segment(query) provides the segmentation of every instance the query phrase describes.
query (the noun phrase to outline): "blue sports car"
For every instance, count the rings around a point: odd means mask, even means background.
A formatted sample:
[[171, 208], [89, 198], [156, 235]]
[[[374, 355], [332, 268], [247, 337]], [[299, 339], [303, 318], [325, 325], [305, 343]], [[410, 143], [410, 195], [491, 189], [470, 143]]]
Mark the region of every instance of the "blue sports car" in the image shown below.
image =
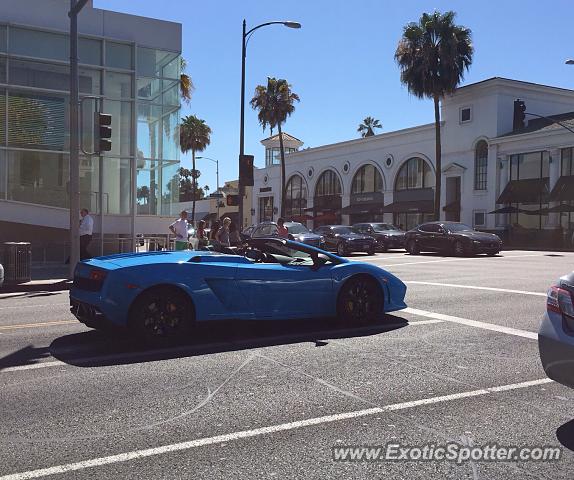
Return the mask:
[[152, 342], [190, 334], [195, 322], [223, 319], [250, 320], [334, 317], [345, 323], [354, 324], [377, 320], [384, 313], [406, 308], [404, 300], [406, 287], [397, 277], [372, 264], [351, 261], [308, 245], [279, 238], [251, 239], [241, 248], [224, 252], [198, 251], [169, 251], [113, 255], [82, 261], [76, 267], [73, 287], [70, 292], [71, 311], [81, 322], [93, 328], [126, 327], [141, 340]]

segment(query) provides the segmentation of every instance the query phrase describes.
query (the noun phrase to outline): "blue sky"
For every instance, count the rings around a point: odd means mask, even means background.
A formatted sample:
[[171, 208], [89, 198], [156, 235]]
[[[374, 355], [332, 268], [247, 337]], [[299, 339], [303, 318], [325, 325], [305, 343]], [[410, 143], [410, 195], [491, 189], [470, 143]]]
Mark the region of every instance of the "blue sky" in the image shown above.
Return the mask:
[[[564, 66], [564, 59], [574, 56], [574, 45], [571, 32], [574, 21], [574, 3], [570, 0], [503, 0], [498, 2], [481, 0], [439, 1], [406, 0], [400, 1], [368, 0], [353, 2], [346, 0], [285, 0], [281, 2], [246, 0], [205, 1], [187, 0], [93, 0], [96, 7], [179, 22], [183, 24], [183, 53], [196, 88], [191, 104], [183, 108], [182, 115], [192, 113], [206, 120], [213, 130], [211, 145], [202, 154], [220, 160], [220, 181], [236, 179], [239, 144], [239, 110], [242, 19], [247, 19], [248, 28], [269, 20], [295, 20], [302, 24], [300, 31], [273, 25], [258, 30], [249, 42], [247, 55], [246, 98], [251, 99], [256, 85], [265, 83], [267, 76], [286, 78], [301, 100], [283, 129], [305, 142], [304, 148], [357, 138], [357, 126], [368, 114], [380, 120], [385, 132], [434, 121], [432, 103], [413, 98], [400, 83], [398, 70], [393, 57], [404, 24], [417, 20], [423, 11], [457, 11], [457, 22], [472, 29], [475, 49], [474, 62], [463, 83], [470, 83], [494, 76], [506, 77], [574, 89], [574, 66]], [[257, 167], [264, 164], [264, 150], [259, 141], [269, 135], [258, 125], [256, 112], [246, 105], [246, 153], [254, 154]], [[215, 188], [215, 169], [211, 162], [198, 160], [198, 167], [202, 173], [200, 183]], [[190, 166], [190, 156], [182, 156], [183, 166]]]

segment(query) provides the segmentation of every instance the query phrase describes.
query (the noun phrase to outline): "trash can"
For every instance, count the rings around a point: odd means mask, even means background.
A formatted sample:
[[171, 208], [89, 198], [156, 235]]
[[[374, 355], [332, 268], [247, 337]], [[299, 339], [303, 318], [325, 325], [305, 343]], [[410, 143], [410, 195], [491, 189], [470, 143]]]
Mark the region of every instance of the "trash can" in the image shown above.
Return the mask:
[[4, 249], [3, 261], [4, 271], [4, 284], [17, 284], [31, 281], [31, 244], [27, 242], [4, 242]]

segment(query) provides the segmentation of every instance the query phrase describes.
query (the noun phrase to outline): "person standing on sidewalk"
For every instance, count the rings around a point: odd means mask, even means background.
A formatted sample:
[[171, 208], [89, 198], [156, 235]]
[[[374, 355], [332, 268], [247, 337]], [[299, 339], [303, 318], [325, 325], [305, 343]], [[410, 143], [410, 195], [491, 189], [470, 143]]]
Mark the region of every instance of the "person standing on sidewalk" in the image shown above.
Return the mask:
[[184, 250], [188, 248], [188, 234], [189, 224], [187, 220], [188, 214], [185, 210], [180, 213], [180, 218], [178, 219], [169, 226], [169, 230], [176, 236], [175, 245], [175, 250]]
[[79, 229], [80, 245], [80, 261], [91, 257], [91, 256], [87, 249], [92, 239], [93, 229], [93, 218], [89, 214], [88, 208], [81, 208], [80, 213], [81, 217]]
[[282, 218], [278, 218], [277, 222], [278, 232], [278, 236], [281, 238], [288, 238], [289, 234], [288, 230], [284, 225], [284, 219]]
[[216, 235], [216, 239], [220, 244], [221, 246], [226, 247], [230, 247], [230, 234], [229, 227], [231, 223], [231, 219], [229, 217], [225, 217], [223, 221], [223, 225], [218, 231]]

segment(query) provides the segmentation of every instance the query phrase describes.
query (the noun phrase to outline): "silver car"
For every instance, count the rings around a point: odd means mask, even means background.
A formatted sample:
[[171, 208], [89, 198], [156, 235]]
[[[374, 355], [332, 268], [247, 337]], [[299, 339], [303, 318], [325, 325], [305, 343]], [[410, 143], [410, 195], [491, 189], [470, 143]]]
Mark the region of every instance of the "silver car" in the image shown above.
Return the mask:
[[548, 377], [573, 389], [574, 386], [574, 272], [560, 278], [558, 282], [548, 290], [547, 301], [547, 310], [543, 317], [538, 336], [539, 349], [542, 365]]

